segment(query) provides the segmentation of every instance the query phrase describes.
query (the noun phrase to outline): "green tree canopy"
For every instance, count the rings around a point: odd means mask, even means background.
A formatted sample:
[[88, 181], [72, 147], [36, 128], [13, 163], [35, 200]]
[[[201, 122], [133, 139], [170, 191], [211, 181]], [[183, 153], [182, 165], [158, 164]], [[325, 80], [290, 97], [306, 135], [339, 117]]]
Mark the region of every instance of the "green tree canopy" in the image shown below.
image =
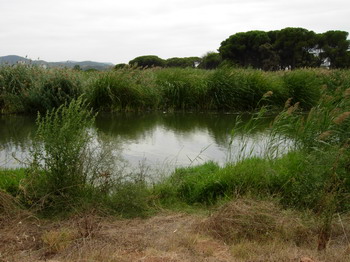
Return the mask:
[[281, 68], [291, 66], [292, 69], [299, 67], [310, 67], [319, 66], [321, 62], [316, 56], [312, 54], [312, 50], [315, 50], [317, 47], [317, 35], [313, 31], [309, 31], [303, 28], [293, 28], [289, 27], [276, 32], [276, 38], [273, 44], [275, 50], [278, 54], [280, 58]]
[[123, 69], [127, 67], [128, 65], [124, 63], [118, 63], [120, 64], [116, 64], [114, 67], [114, 69], [118, 70], [119, 69]]
[[219, 53], [213, 52], [209, 52], [203, 56], [202, 59], [201, 63], [199, 64], [199, 68], [206, 69], [214, 69], [218, 67], [221, 64], [222, 60], [221, 56]]
[[200, 63], [202, 59], [199, 57], [187, 57], [181, 58], [177, 57], [173, 57], [166, 60], [166, 66], [169, 67], [179, 67], [183, 68], [190, 67], [195, 67], [196, 62], [197, 63]]
[[267, 33], [263, 31], [249, 31], [247, 32], [241, 32], [231, 36], [229, 38], [222, 42], [219, 51], [223, 59], [232, 61], [234, 63], [240, 66], [247, 67], [262, 68], [262, 59], [260, 50], [262, 46], [270, 43], [270, 39]]
[[129, 65], [133, 66], [137, 65], [136, 66], [144, 68], [145, 67], [164, 67], [166, 63], [165, 62], [165, 61], [157, 56], [153, 55], [147, 55], [145, 56], [141, 56], [137, 57], [130, 61], [129, 60]]
[[347, 40], [348, 33], [343, 31], [329, 31], [320, 35], [303, 28], [297, 28], [289, 27], [281, 30], [267, 31], [269, 32], [259, 31], [252, 31], [236, 33], [222, 42], [220, 47], [219, 52], [223, 59], [239, 66], [246, 67], [260, 68], [266, 70], [273, 70], [286, 68], [315, 67], [319, 67], [324, 59], [329, 58], [333, 68], [346, 67], [350, 67], [347, 53], [349, 49], [349, 40]]
[[350, 66], [348, 56], [349, 58], [349, 51], [350, 41], [346, 39], [348, 36], [348, 32], [342, 31], [328, 31], [320, 35], [319, 40], [319, 44], [322, 51], [321, 56], [323, 59], [330, 58], [331, 68], [342, 68]]

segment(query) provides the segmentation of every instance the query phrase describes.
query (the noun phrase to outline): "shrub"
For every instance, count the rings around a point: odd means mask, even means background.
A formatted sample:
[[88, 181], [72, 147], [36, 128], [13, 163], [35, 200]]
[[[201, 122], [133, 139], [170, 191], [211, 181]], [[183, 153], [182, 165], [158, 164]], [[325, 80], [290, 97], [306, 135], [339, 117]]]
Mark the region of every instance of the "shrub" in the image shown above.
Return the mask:
[[40, 202], [41, 208], [67, 209], [67, 203], [72, 204], [83, 193], [87, 186], [88, 178], [84, 168], [87, 160], [88, 145], [91, 140], [91, 134], [89, 134], [89, 128], [94, 120], [94, 117], [90, 111], [86, 109], [86, 105], [81, 98], [72, 101], [69, 105], [63, 106], [49, 112], [44, 116], [38, 115], [37, 122], [38, 128], [35, 140], [31, 154], [33, 160], [28, 172], [29, 174], [26, 184], [26, 190], [24, 191], [27, 203], [33, 203]]

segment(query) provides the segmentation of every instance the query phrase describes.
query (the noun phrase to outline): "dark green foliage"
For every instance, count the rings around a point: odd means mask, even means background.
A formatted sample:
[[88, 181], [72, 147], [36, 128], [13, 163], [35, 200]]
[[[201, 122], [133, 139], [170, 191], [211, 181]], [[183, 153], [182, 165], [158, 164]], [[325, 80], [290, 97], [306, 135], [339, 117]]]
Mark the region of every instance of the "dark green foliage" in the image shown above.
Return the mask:
[[158, 67], [164, 67], [166, 64], [166, 62], [162, 59], [157, 56], [153, 55], [149, 55], [145, 56], [141, 56], [137, 57], [130, 61], [129, 60], [129, 65], [143, 68]]
[[80, 66], [81, 65], [74, 65], [73, 70], [81, 71], [82, 70]]
[[252, 31], [236, 33], [222, 42], [219, 51], [223, 59], [229, 61], [237, 66], [257, 68], [265, 70], [291, 69], [309, 67], [319, 67], [327, 57], [331, 63], [331, 68], [345, 68], [350, 66], [349, 51], [348, 51], [350, 42], [347, 39], [348, 33], [344, 31], [329, 31], [322, 34], [318, 34], [303, 28], [297, 28], [289, 27], [281, 30], [270, 31], [266, 32], [262, 31]]
[[114, 69], [118, 69], [116, 70], [121, 69], [125, 69], [128, 65], [124, 63], [119, 63], [121, 64], [116, 64], [114, 67]]
[[265, 70], [266, 71], [274, 71], [279, 69], [280, 67], [280, 57], [276, 51], [274, 49], [272, 44], [270, 43], [267, 43], [260, 45], [259, 49], [260, 57], [260, 63], [261, 69]]
[[350, 66], [349, 59], [349, 54], [348, 50], [350, 46], [350, 40], [347, 40], [348, 32], [342, 31], [328, 31], [320, 35], [319, 40], [319, 44], [323, 51], [321, 54], [321, 58], [325, 59], [326, 58], [330, 58], [331, 68], [345, 68]]
[[219, 67], [222, 62], [221, 54], [213, 52], [209, 52], [203, 56], [201, 61], [198, 67], [204, 69], [215, 69]]
[[174, 57], [166, 60], [166, 67], [171, 67], [188, 68], [186, 67], [194, 68], [196, 64], [201, 62], [202, 59], [198, 57], [186, 57], [182, 58]]
[[316, 59], [313, 54], [309, 53], [317, 46], [317, 40], [316, 35], [313, 31], [309, 31], [303, 28], [286, 28], [277, 32], [277, 38], [273, 44], [276, 51], [279, 55], [282, 69], [289, 66], [293, 69], [303, 67], [310, 67], [319, 66], [320, 62], [317, 64], [314, 59]]
[[243, 32], [230, 36], [229, 38], [222, 42], [219, 51], [223, 59], [227, 59], [240, 66], [245, 67], [262, 68], [262, 58], [260, 52], [261, 46], [265, 45], [270, 43], [270, 40], [266, 32], [260, 31], [249, 31], [244, 33]]

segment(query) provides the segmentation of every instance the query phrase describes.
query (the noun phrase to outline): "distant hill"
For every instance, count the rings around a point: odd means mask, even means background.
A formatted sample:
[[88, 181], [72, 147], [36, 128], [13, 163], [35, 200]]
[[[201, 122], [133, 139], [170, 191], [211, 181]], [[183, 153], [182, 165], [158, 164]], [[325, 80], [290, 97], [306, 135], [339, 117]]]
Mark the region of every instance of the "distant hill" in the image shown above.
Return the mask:
[[77, 65], [83, 70], [93, 69], [100, 70], [106, 70], [114, 66], [113, 65], [112, 63], [103, 63], [91, 61], [85, 61], [79, 62], [75, 61], [55, 62], [47, 62], [43, 60], [33, 60], [23, 57], [15, 55], [7, 55], [9, 56], [4, 56], [0, 57], [0, 65], [12, 65], [20, 63], [31, 64], [40, 65], [48, 67], [61, 67], [72, 68]]
[[4, 56], [0, 57], [0, 64], [3, 65], [1, 64], [6, 64], [11, 65], [16, 64], [22, 61], [28, 63], [30, 60], [26, 58], [15, 55], [7, 55], [9, 56]]

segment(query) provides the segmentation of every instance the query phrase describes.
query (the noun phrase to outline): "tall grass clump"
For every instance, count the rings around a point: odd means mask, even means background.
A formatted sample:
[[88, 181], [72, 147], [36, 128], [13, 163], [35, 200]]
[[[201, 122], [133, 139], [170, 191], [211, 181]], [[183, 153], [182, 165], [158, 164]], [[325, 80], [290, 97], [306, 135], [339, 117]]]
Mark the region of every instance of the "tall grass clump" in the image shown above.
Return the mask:
[[315, 71], [309, 70], [303, 69], [305, 70], [296, 70], [285, 72], [282, 78], [283, 79], [284, 87], [288, 93], [288, 98], [292, 98], [293, 103], [299, 102], [302, 109], [307, 110], [311, 109], [312, 107], [316, 105], [320, 97], [321, 93], [321, 85], [322, 83], [319, 78]]
[[82, 90], [83, 82], [81, 74], [72, 71], [68, 69], [56, 69], [54, 70], [46, 70], [45, 72], [41, 72], [43, 75], [41, 81], [36, 82], [31, 88], [28, 93], [24, 102], [26, 108], [26, 112], [36, 113], [37, 112], [46, 112], [47, 110], [51, 110], [71, 101], [77, 98], [82, 95]]
[[46, 69], [33, 65], [17, 65], [13, 66], [0, 67], [0, 107], [2, 112], [7, 113], [30, 113], [43, 112], [56, 108], [65, 103], [69, 103], [73, 99], [75, 99], [82, 94], [82, 88], [83, 82], [80, 74], [68, 69]]
[[135, 69], [123, 69], [121, 70], [113, 71], [100, 74], [98, 77], [91, 82], [86, 95], [88, 100], [93, 108], [97, 110], [108, 111], [134, 111], [156, 109], [159, 102], [160, 97], [156, 88], [153, 82], [153, 72], [151, 71]]
[[185, 69], [175, 68], [173, 69], [164, 69], [156, 71], [156, 82], [161, 92], [162, 98], [162, 108], [168, 110], [199, 110], [212, 109], [212, 99], [208, 95], [207, 91], [208, 87], [207, 83], [207, 79], [210, 72], [202, 70]]
[[284, 96], [285, 96], [284, 91], [281, 87], [281, 83], [277, 78], [269, 77], [269, 75], [256, 70], [248, 70], [223, 68], [215, 71], [209, 79], [209, 87], [208, 94], [214, 101], [216, 109], [225, 110], [247, 111], [251, 110], [255, 110], [265, 104], [267, 100], [262, 104], [261, 101], [262, 97], [268, 92], [272, 93], [274, 98], [274, 103], [267, 103], [271, 106], [279, 106]]
[[[305, 174], [316, 174], [320, 179], [315, 179], [315, 183], [319, 183], [318, 192], [318, 200], [311, 208], [319, 214], [323, 221], [320, 230], [319, 249], [324, 249], [329, 239], [331, 230], [330, 226], [335, 213], [350, 210], [349, 200], [350, 192], [350, 184], [349, 180], [350, 168], [350, 152], [349, 148], [350, 144], [350, 114], [349, 89], [344, 86], [340, 86], [330, 94], [326, 85], [321, 97], [316, 106], [312, 107], [308, 114], [302, 114], [298, 113], [297, 104], [289, 107], [277, 117], [274, 126], [276, 132], [283, 133], [292, 137], [295, 141], [296, 149], [306, 155], [302, 163]], [[306, 191], [305, 195], [310, 195]]]
[[323, 87], [326, 88], [326, 93], [330, 95], [338, 89], [347, 90], [345, 89], [350, 88], [350, 71], [348, 70], [343, 70], [337, 69], [339, 70], [330, 70], [320, 71], [318, 72], [318, 76], [321, 80], [324, 85]]
[[13, 66], [6, 66], [0, 67], [0, 108], [1, 112], [6, 113], [22, 113], [27, 111], [25, 100], [29, 95], [31, 90], [36, 83], [41, 81], [42, 75], [41, 69], [37, 67], [33, 67], [24, 65], [17, 65]]

